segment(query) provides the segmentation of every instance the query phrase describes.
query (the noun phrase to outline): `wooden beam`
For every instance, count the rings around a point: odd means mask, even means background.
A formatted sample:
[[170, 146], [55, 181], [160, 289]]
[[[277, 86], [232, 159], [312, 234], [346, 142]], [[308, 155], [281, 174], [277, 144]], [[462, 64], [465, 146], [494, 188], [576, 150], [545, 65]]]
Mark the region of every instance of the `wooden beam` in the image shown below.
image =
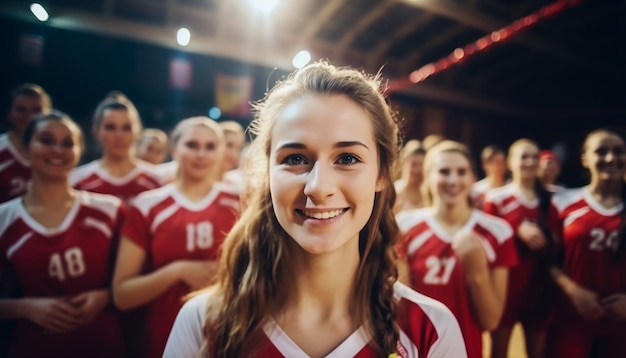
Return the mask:
[[357, 36], [369, 26], [384, 15], [387, 10], [393, 5], [393, 0], [383, 0], [376, 6], [365, 14], [365, 16], [361, 17], [357, 23], [346, 31], [336, 45], [334, 51], [337, 57], [341, 57], [344, 53], [352, 44]]

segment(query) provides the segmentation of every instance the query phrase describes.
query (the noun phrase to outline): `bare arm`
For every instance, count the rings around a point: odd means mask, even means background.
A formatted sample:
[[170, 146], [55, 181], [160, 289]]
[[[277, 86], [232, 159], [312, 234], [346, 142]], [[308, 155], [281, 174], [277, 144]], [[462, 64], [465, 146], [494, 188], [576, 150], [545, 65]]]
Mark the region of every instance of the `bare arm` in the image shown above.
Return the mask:
[[484, 330], [492, 330], [496, 328], [503, 314], [506, 296], [506, 291], [508, 279], [508, 268], [502, 268], [489, 269], [488, 262], [484, 250], [481, 243], [481, 237], [472, 232], [470, 233], [461, 233], [456, 236], [453, 242], [453, 247], [464, 268], [469, 289], [470, 300], [480, 327]]
[[20, 298], [16, 299], [0, 299], [0, 319], [27, 319], [53, 333], [64, 333], [76, 329], [83, 323], [82, 314], [79, 309], [74, 307], [65, 298]]
[[557, 285], [569, 298], [580, 315], [584, 318], [590, 320], [595, 320], [605, 316], [605, 310], [602, 306], [596, 293], [581, 286], [575, 282], [558, 267], [552, 267], [549, 272]]
[[120, 243], [113, 283], [113, 299], [116, 306], [122, 310], [126, 310], [141, 306], [155, 299], [179, 281], [183, 281], [194, 289], [202, 287], [209, 282], [217, 268], [217, 262], [184, 260], [178, 260], [147, 274], [140, 274], [146, 259], [146, 252], [140, 247], [124, 236]]

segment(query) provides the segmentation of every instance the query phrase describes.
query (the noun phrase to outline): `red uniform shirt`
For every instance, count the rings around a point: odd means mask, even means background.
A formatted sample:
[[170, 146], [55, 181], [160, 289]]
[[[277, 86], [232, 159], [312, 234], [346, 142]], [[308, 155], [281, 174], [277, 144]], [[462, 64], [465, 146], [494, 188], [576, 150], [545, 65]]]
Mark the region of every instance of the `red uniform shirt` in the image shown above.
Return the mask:
[[[474, 317], [464, 270], [452, 248], [451, 243], [453, 238], [445, 232], [434, 218], [431, 209], [419, 209], [398, 213], [397, 220], [403, 235], [400, 246], [400, 255], [406, 256], [410, 269], [412, 287], [417, 291], [440, 301], [450, 309], [459, 322], [469, 357], [476, 358], [482, 357], [482, 332]], [[470, 218], [461, 230], [471, 230], [484, 237], [483, 246], [490, 267], [510, 267], [517, 264], [517, 259], [512, 230], [509, 224], [499, 218], [474, 210]]]
[[[552, 201], [552, 209], [550, 217], [550, 225], [561, 238], [564, 254], [563, 270], [572, 280], [586, 288], [597, 293], [600, 299], [615, 293], [626, 292], [626, 256], [616, 262], [614, 258], [614, 252], [617, 246], [619, 225], [622, 219], [621, 215], [623, 203], [611, 209], [604, 208], [594, 199], [586, 188], [565, 190], [555, 194]], [[581, 320], [568, 299], [561, 296], [563, 305], [556, 305], [559, 312], [559, 319]]]
[[[505, 308], [501, 322], [501, 326], [510, 327], [519, 320], [527, 324], [544, 327], [549, 323], [549, 307], [550, 297], [553, 293], [551, 279], [546, 267], [542, 263], [543, 252], [531, 250], [517, 235], [515, 241], [518, 253], [519, 263], [516, 267], [510, 268]], [[507, 221], [516, 233], [524, 221], [538, 223], [540, 214], [539, 198], [529, 199], [522, 195], [518, 187], [512, 183], [489, 191], [485, 199], [483, 210], [489, 214], [500, 217]]]
[[[394, 288], [395, 296], [398, 300], [398, 323], [400, 330], [400, 337], [395, 353], [401, 358], [444, 358], [448, 357], [463, 358], [467, 356], [459, 326], [450, 311], [439, 302], [418, 293], [397, 282]], [[177, 319], [163, 357], [196, 356], [204, 338], [202, 332], [206, 315], [206, 304], [209, 295], [205, 293], [192, 298], [182, 309]], [[287, 358], [308, 356], [271, 318], [263, 327], [264, 335], [252, 357], [261, 358]], [[354, 357], [361, 358], [380, 357], [370, 344], [371, 338], [363, 327], [355, 331], [325, 357], [334, 358]]]
[[13, 198], [23, 195], [26, 191], [29, 182], [31, 177], [31, 170], [29, 161], [21, 155], [11, 143], [7, 134], [2, 134], [0, 137], [0, 203], [5, 202]]
[[[78, 191], [74, 204], [59, 227], [50, 229], [42, 226], [30, 216], [23, 206], [21, 198], [0, 205], [0, 276], [5, 282], [12, 281], [7, 286], [17, 288], [16, 297], [72, 297], [86, 291], [110, 288], [113, 267], [113, 259], [116, 252], [119, 229], [124, 216], [123, 205], [119, 199], [111, 196]], [[116, 312], [111, 305], [100, 312], [91, 323], [65, 334], [51, 334], [39, 326], [25, 319], [17, 322], [11, 344], [11, 355], [18, 357], [44, 356], [67, 357], [89, 356], [110, 357], [124, 355], [124, 346]]]
[[[161, 188], [143, 193], [133, 200], [126, 222], [122, 231], [122, 235], [135, 243], [146, 251], [148, 259], [148, 271], [156, 270], [178, 260], [217, 260], [219, 249], [226, 235], [230, 230], [238, 215], [239, 203], [239, 196], [226, 190], [224, 186], [215, 183], [213, 190], [200, 202], [191, 202], [180, 193], [172, 183]], [[183, 302], [182, 298], [190, 292], [190, 288], [183, 282], [179, 282], [149, 304], [146, 318], [148, 341], [148, 357], [161, 357], [170, 329]]]
[[166, 182], [157, 173], [156, 166], [139, 160], [136, 167], [125, 176], [120, 178], [112, 176], [101, 166], [99, 161], [96, 160], [76, 168], [70, 175], [70, 183], [74, 188], [93, 192], [113, 195], [128, 203], [130, 199], [145, 191], [157, 188], [161, 186]]

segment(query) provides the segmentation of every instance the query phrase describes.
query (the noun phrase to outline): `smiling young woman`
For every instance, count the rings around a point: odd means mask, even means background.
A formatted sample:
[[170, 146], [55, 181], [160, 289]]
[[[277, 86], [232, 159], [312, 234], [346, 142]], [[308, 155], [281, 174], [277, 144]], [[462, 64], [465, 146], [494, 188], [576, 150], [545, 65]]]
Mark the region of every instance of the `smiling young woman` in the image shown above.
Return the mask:
[[164, 179], [156, 174], [156, 166], [135, 158], [134, 147], [142, 127], [139, 115], [133, 103], [124, 96], [116, 93], [101, 101], [96, 108], [93, 119], [93, 132], [95, 137], [102, 146], [103, 150], [102, 158], [80, 166], [72, 173], [70, 181], [75, 188], [100, 193], [114, 195], [127, 202], [141, 192], [159, 187], [165, 183]]
[[626, 167], [626, 148], [623, 138], [614, 132], [606, 130], [596, 130], [587, 135], [583, 146], [582, 165], [589, 170], [591, 179], [589, 184], [582, 188], [560, 191], [553, 196], [550, 224], [556, 235], [560, 240], [563, 260], [561, 267], [552, 267], [552, 276], [560, 289], [556, 299], [554, 322], [548, 331], [548, 357], [626, 357], [626, 274], [626, 185], [624, 181], [624, 171]]
[[113, 283], [113, 295], [116, 306], [124, 311], [142, 306], [146, 306], [146, 321], [141, 330], [144, 334], [139, 350], [143, 357], [161, 357], [168, 335], [185, 296], [192, 290], [200, 288], [215, 280], [219, 250], [226, 234], [231, 228], [238, 215], [239, 197], [218, 181], [225, 144], [222, 130], [217, 123], [207, 117], [195, 117], [181, 121], [172, 132], [173, 156], [178, 164], [178, 172], [174, 182], [157, 189], [144, 192], [134, 199], [122, 231], [122, 238]]
[[256, 108], [256, 117], [252, 126], [256, 135], [252, 152], [258, 156], [252, 161], [258, 165], [253, 184], [251, 201], [225, 241], [218, 276], [218, 283], [192, 299], [181, 309], [165, 349], [164, 357], [233, 357], [237, 356], [312, 357], [386, 356], [393, 353], [403, 357], [465, 357], [465, 349], [458, 325], [449, 311], [440, 303], [421, 295], [398, 283], [394, 251], [398, 230], [392, 211], [395, 196], [393, 178], [398, 150], [397, 125], [391, 112], [379, 91], [379, 82], [355, 70], [318, 63], [303, 68], [276, 86]]
[[123, 203], [116, 197], [75, 190], [69, 186], [68, 175], [78, 162], [83, 149], [83, 138], [79, 127], [67, 115], [55, 111], [35, 118], [24, 130], [23, 145], [32, 164], [32, 183], [24, 196], [0, 205], [0, 287], [9, 289], [0, 301], [0, 319], [17, 319], [11, 341], [9, 357], [46, 356], [81, 357], [124, 357], [125, 349], [117, 314], [111, 303], [110, 283], [114, 253], [118, 240], [119, 228], [124, 217]]
[[411, 284], [413, 288], [444, 303], [455, 315], [460, 324], [469, 358], [482, 358], [482, 332], [496, 328], [504, 308], [509, 267], [518, 263], [514, 245], [512, 229], [506, 221], [473, 208], [470, 200], [472, 185], [475, 180], [471, 154], [463, 144], [451, 141], [442, 141], [427, 151], [424, 163], [423, 197], [426, 204], [425, 208], [402, 212], [396, 216], [403, 235], [399, 248], [401, 259], [399, 267], [402, 279]]

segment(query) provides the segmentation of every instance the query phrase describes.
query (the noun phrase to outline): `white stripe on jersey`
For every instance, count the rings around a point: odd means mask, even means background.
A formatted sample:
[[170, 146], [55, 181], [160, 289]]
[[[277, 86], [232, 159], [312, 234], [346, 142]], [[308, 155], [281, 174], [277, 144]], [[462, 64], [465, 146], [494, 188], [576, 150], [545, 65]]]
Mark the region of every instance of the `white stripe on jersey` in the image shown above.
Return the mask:
[[150, 228], [150, 232], [153, 233], [155, 232], [157, 227], [164, 221], [174, 214], [174, 213], [180, 209], [180, 207], [178, 204], [174, 202], [173, 204], [161, 211], [159, 213], [154, 219], [152, 223]]
[[417, 237], [411, 240], [410, 244], [407, 248], [407, 254], [408, 256], [412, 256], [433, 234], [434, 233], [430, 230], [426, 230], [423, 232]]
[[417, 209], [403, 211], [397, 214], [396, 219], [401, 232], [405, 233], [406, 231], [410, 229], [414, 226], [419, 222], [424, 220], [431, 212], [429, 208], [419, 208]]
[[14, 244], [10, 247], [8, 248], [7, 253], [7, 258], [11, 258], [14, 253], [22, 246], [23, 246], [28, 239], [33, 236], [33, 232], [29, 232], [24, 235]]
[[81, 198], [81, 204], [85, 206], [103, 213], [113, 221], [115, 220], [118, 214], [122, 200], [112, 195], [102, 194], [85, 191], [78, 191]]
[[94, 218], [88, 217], [84, 220], [84, 225], [90, 227], [88, 226], [95, 228], [104, 234], [106, 238], [111, 239], [112, 235], [112, 233], [109, 227], [103, 222]]
[[591, 209], [588, 207], [583, 207], [574, 211], [567, 216], [563, 224], [564, 227], [568, 226], [576, 220], [581, 217], [588, 213]]
[[5, 231], [11, 226], [13, 222], [19, 218], [19, 213], [18, 206], [21, 205], [21, 197], [18, 197], [7, 202], [0, 204], [0, 237], [2, 237]]
[[8, 160], [4, 162], [0, 163], [0, 172], [1, 172], [8, 167], [14, 163], [15, 161], [11, 159]]
[[488, 230], [496, 239], [499, 245], [500, 244], [513, 237], [513, 231], [510, 225], [504, 219], [494, 216], [490, 215], [478, 210], [474, 210], [476, 217], [476, 222]]

